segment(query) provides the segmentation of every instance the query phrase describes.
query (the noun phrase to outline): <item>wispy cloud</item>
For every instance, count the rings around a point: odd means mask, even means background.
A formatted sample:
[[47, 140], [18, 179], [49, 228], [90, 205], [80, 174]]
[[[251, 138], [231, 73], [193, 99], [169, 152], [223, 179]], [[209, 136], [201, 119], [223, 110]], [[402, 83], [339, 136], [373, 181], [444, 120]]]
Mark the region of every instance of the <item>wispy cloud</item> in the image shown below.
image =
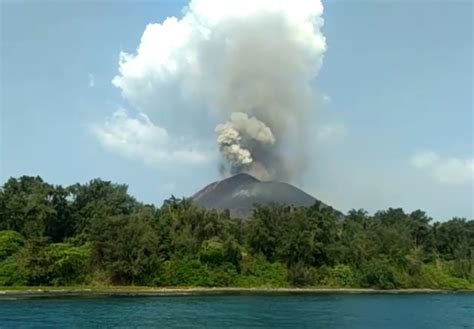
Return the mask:
[[88, 78], [89, 76], [89, 87], [91, 88], [95, 87], [95, 79], [93, 74], [89, 73]]
[[320, 126], [322, 127], [317, 128], [316, 137], [316, 141], [320, 143], [324, 143], [328, 142], [332, 140], [336, 140], [340, 138], [342, 138], [347, 135], [348, 131], [346, 126], [342, 123], [330, 123], [332, 124], [327, 124]]
[[206, 163], [210, 159], [209, 155], [193, 146], [180, 140], [173, 140], [164, 128], [154, 125], [145, 114], [140, 113], [135, 117], [131, 117], [127, 111], [123, 109], [119, 109], [101, 125], [96, 125], [92, 126], [92, 131], [105, 149], [125, 157], [134, 159], [138, 159], [149, 165], [167, 165], [178, 163], [185, 165], [192, 165]]
[[173, 182], [170, 182], [166, 183], [162, 185], [162, 189], [168, 192], [172, 192], [172, 191], [176, 190], [176, 184]]
[[412, 157], [411, 162], [414, 167], [424, 170], [439, 183], [448, 184], [455, 184], [472, 183], [474, 180], [474, 158], [468, 158], [464, 159], [453, 157], [444, 158], [434, 152], [428, 151], [430, 152], [422, 152], [417, 154]]

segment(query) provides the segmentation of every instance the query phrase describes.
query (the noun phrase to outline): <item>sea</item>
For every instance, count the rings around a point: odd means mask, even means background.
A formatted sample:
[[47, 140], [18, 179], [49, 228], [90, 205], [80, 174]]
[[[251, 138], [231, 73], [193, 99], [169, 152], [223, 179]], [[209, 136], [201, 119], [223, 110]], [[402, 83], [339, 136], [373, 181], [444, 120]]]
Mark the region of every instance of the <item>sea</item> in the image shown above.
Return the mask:
[[221, 329], [240, 328], [272, 328], [365, 329], [369, 328], [392, 329], [436, 329], [465, 328], [474, 329], [474, 293], [419, 293], [403, 294], [366, 293], [360, 294], [354, 293], [292, 294], [240, 294], [120, 297], [72, 297], [22, 298], [0, 297], [0, 328], [217, 328]]

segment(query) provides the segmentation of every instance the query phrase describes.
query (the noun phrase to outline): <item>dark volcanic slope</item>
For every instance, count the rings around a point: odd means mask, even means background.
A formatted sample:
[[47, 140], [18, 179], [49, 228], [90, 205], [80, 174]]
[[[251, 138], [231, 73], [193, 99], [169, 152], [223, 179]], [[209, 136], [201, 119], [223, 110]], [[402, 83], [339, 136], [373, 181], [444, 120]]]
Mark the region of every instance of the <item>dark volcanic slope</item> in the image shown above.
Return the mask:
[[[192, 200], [197, 204], [207, 208], [212, 208], [221, 210], [230, 209], [231, 216], [243, 218], [249, 217], [252, 213], [254, 204], [262, 204], [275, 203], [292, 205], [297, 206], [310, 206], [319, 201], [301, 190], [287, 183], [273, 182], [263, 182], [247, 174], [242, 173], [223, 180], [212, 183], [207, 186], [192, 196]], [[321, 203], [322, 207], [326, 205]]]

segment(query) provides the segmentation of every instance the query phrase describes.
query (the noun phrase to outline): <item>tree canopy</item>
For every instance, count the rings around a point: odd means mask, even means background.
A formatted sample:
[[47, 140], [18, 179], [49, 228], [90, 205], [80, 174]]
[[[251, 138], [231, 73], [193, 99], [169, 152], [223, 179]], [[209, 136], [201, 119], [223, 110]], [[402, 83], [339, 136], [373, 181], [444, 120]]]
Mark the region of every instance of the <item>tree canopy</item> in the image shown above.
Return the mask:
[[102, 284], [177, 286], [208, 286], [275, 287], [298, 286], [325, 287], [369, 287], [385, 289], [404, 288], [474, 288], [474, 221], [456, 217], [446, 221], [433, 223], [431, 218], [421, 210], [408, 213], [399, 208], [382, 210], [370, 215], [362, 209], [349, 211], [345, 216], [328, 207], [294, 207], [286, 205], [257, 205], [251, 218], [245, 221], [230, 218], [229, 213], [199, 208], [187, 199], [170, 198], [160, 207], [139, 202], [128, 194], [127, 186], [97, 179], [87, 183], [63, 187], [46, 183], [39, 177], [23, 176], [9, 179], [0, 190], [0, 285], [47, 285]]

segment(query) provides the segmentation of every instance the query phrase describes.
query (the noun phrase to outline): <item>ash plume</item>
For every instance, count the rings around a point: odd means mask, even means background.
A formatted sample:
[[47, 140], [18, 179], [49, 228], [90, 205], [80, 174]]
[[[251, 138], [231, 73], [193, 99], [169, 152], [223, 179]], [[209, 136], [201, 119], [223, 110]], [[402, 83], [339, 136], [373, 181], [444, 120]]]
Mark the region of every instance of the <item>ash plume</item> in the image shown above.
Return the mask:
[[[275, 138], [270, 128], [255, 117], [250, 117], [245, 113], [239, 112], [231, 113], [230, 121], [216, 126], [215, 131], [218, 135], [217, 140], [222, 155], [225, 161], [230, 165], [229, 170], [231, 173], [248, 172], [261, 177], [266, 175], [261, 173], [257, 163], [255, 163], [251, 153], [247, 147], [251, 147], [257, 143], [263, 147], [270, 146], [275, 143]], [[223, 168], [225, 173], [226, 168], [224, 163]]]
[[326, 47], [325, 39], [321, 31], [323, 7], [320, 0], [192, 0], [184, 11], [184, 16], [180, 19], [172, 17], [159, 24], [149, 24], [144, 32], [136, 55], [121, 53], [120, 73], [112, 82], [122, 90], [124, 96], [138, 109], [147, 114], [152, 121], [163, 126], [171, 137], [175, 134], [182, 135], [207, 135], [202, 132], [215, 131], [222, 158], [223, 175], [246, 171], [260, 178], [293, 182], [302, 174], [309, 160], [307, 146], [310, 139], [309, 124], [316, 103], [311, 82], [319, 72]]

